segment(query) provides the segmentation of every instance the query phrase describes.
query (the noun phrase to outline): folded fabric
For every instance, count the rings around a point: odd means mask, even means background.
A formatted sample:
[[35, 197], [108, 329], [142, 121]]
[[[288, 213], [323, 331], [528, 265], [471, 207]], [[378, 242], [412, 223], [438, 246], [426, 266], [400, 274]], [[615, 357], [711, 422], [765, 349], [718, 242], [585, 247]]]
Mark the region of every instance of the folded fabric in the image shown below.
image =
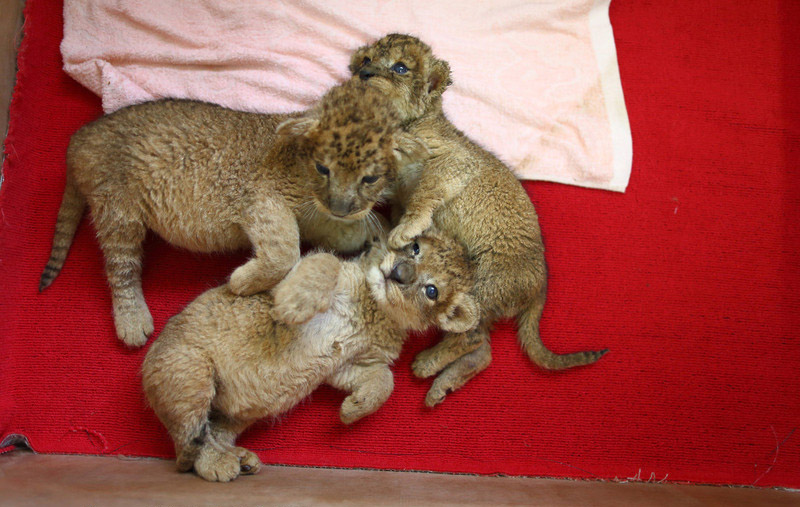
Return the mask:
[[144, 0], [133, 2], [101, 0], [67, 0], [64, 7], [65, 27], [61, 49], [66, 73], [101, 96], [106, 113], [133, 103], [164, 97], [182, 97], [213, 102], [237, 109], [264, 112], [285, 112], [306, 108], [329, 87], [348, 77], [349, 54], [356, 48], [391, 32], [412, 33], [431, 45], [436, 55], [450, 62], [454, 83], [443, 99], [446, 114], [463, 131], [509, 164], [522, 179], [544, 180], [621, 191], [627, 187], [632, 159], [630, 133], [619, 77], [614, 41], [608, 14], [609, 0], [564, 0], [557, 2], [526, 2], [499, 0], [372, 2], [365, 0], [307, 0], [298, 2], [205, 0], [191, 3]]

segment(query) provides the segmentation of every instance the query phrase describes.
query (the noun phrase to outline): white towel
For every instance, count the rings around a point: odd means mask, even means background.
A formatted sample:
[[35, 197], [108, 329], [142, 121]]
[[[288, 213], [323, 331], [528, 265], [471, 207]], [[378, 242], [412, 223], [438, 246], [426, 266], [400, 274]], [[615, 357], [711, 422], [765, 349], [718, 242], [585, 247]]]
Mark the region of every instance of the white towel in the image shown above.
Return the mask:
[[133, 103], [164, 97], [183, 97], [213, 102], [237, 109], [262, 112], [284, 112], [302, 109], [314, 102], [326, 89], [348, 77], [347, 67], [351, 51], [390, 32], [411, 33], [431, 45], [436, 55], [450, 63], [454, 84], [444, 95], [444, 111], [455, 125], [510, 165], [520, 178], [552, 181], [624, 192], [630, 175], [632, 153], [630, 132], [620, 83], [613, 36], [608, 16], [609, 0], [560, 0], [556, 1], [480, 0], [436, 1], [301, 0], [297, 2], [208, 0], [188, 2], [172, 0], [65, 0], [65, 36], [61, 46], [65, 72], [101, 96], [106, 113]]

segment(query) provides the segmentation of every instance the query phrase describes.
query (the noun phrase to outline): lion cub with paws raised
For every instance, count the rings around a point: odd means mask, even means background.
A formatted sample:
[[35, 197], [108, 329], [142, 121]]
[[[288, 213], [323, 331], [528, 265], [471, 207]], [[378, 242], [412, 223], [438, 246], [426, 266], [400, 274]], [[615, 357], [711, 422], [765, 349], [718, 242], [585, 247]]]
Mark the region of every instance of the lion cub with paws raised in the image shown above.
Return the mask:
[[431, 158], [421, 166], [412, 166], [400, 173], [397, 198], [402, 215], [389, 237], [389, 245], [396, 248], [406, 245], [433, 223], [465, 245], [468, 254], [476, 263], [476, 283], [472, 293], [481, 310], [481, 321], [477, 329], [467, 334], [447, 334], [440, 343], [418, 355], [412, 367], [418, 377], [438, 375], [427, 395], [426, 404], [432, 406], [441, 402], [449, 392], [462, 386], [491, 363], [489, 329], [500, 318], [517, 317], [519, 341], [531, 360], [545, 369], [560, 369], [593, 363], [607, 351], [591, 351], [557, 355], [545, 347], [539, 335], [539, 323], [546, 297], [546, 269], [543, 244], [536, 211], [524, 189], [509, 168], [458, 130], [443, 114], [441, 95], [450, 83], [449, 65], [434, 56], [429, 46], [412, 36], [392, 33], [372, 44], [358, 49], [351, 58], [352, 81], [364, 81], [387, 95], [397, 108], [410, 133], [424, 141], [431, 151]]
[[153, 331], [153, 321], [143, 297], [141, 282], [142, 243], [149, 228], [174, 245], [202, 253], [253, 247], [254, 257], [231, 274], [230, 290], [237, 295], [247, 295], [269, 289], [285, 275], [300, 258], [300, 241], [346, 253], [355, 252], [383, 226], [372, 206], [390, 195], [400, 165], [414, 163], [428, 156], [425, 146], [399, 128], [398, 116], [386, 103], [386, 98], [364, 86], [348, 83], [331, 89], [312, 109], [293, 115], [267, 115], [235, 111], [212, 104], [181, 100], [167, 100], [133, 105], [106, 116], [80, 129], [72, 138], [67, 153], [67, 183], [57, 221], [51, 256], [41, 277], [40, 291], [50, 285], [61, 269], [85, 207], [89, 204], [111, 289], [117, 336], [128, 346], [142, 346]]
[[230, 481], [242, 473], [256, 473], [260, 464], [255, 454], [235, 445], [236, 437], [257, 419], [283, 414], [324, 382], [349, 392], [340, 408], [340, 418], [347, 425], [377, 410], [393, 391], [393, 376], [388, 366], [397, 358], [408, 329], [421, 330], [433, 325], [452, 332], [465, 332], [477, 325], [479, 312], [470, 294], [473, 270], [460, 244], [431, 230], [403, 251], [389, 251], [381, 243], [373, 244], [356, 260], [342, 261], [327, 253], [306, 255], [271, 292], [237, 298], [227, 285], [207, 291], [170, 320], [148, 351], [142, 369], [144, 390], [150, 403], [174, 441], [179, 471], [194, 469], [199, 476], [211, 481]]

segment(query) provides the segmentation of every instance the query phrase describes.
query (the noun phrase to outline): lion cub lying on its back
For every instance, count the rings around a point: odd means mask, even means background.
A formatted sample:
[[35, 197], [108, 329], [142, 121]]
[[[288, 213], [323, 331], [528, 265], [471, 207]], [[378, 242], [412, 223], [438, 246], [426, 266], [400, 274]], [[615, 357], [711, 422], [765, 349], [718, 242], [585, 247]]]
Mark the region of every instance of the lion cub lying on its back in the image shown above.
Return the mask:
[[398, 356], [407, 330], [436, 326], [452, 332], [466, 332], [478, 324], [478, 310], [469, 293], [473, 273], [462, 248], [454, 241], [431, 231], [404, 251], [387, 251], [383, 244], [374, 245], [357, 260], [341, 261], [327, 253], [305, 256], [273, 290], [274, 297], [266, 293], [237, 298], [227, 285], [207, 291], [169, 321], [148, 352], [143, 365], [143, 383], [148, 400], [174, 440], [179, 471], [195, 470], [199, 476], [212, 481], [230, 481], [242, 473], [255, 473], [261, 463], [253, 453], [234, 445], [237, 436], [257, 419], [285, 413], [323, 382], [350, 392], [340, 408], [341, 421], [349, 424], [377, 410], [392, 393], [393, 379], [389, 366]]
[[85, 206], [89, 204], [110, 283], [117, 336], [129, 346], [143, 346], [153, 329], [153, 321], [144, 300], [141, 284], [142, 243], [149, 228], [174, 245], [203, 253], [253, 247], [254, 257], [231, 274], [230, 289], [238, 295], [247, 295], [272, 288], [300, 258], [300, 240], [344, 252], [356, 252], [381, 226], [371, 208], [391, 193], [398, 167], [427, 155], [426, 147], [401, 130], [397, 116], [381, 94], [348, 83], [331, 89], [312, 109], [298, 115], [261, 115], [230, 110], [213, 104], [176, 100], [145, 103], [120, 110], [82, 128], [72, 137], [67, 154], [67, 183], [57, 221], [51, 256], [41, 277], [40, 291], [47, 287], [59, 273]]

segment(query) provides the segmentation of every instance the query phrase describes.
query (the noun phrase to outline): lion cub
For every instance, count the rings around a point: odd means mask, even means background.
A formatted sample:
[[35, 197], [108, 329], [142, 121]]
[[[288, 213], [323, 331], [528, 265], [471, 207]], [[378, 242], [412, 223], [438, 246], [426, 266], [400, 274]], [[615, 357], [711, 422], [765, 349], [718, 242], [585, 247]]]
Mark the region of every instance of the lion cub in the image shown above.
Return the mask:
[[40, 291], [50, 285], [61, 269], [87, 202], [91, 211], [112, 292], [115, 326], [118, 337], [129, 346], [142, 346], [153, 331], [153, 321], [143, 297], [141, 285], [142, 242], [149, 228], [174, 245], [202, 253], [253, 247], [254, 257], [231, 274], [230, 289], [237, 295], [247, 295], [268, 289], [278, 282], [300, 258], [300, 241], [346, 253], [356, 251], [382, 227], [372, 207], [391, 193], [399, 166], [425, 158], [426, 147], [400, 129], [396, 112], [386, 103], [386, 98], [364, 86], [348, 83], [331, 89], [311, 110], [293, 115], [266, 115], [234, 111], [212, 104], [181, 100], [166, 100], [135, 105], [110, 114], [80, 129], [72, 138], [67, 153], [67, 182], [55, 229], [51, 257], [41, 277]]
[[305, 256], [271, 292], [237, 298], [227, 285], [207, 291], [169, 321], [149, 350], [143, 363], [143, 383], [148, 400], [174, 440], [179, 471], [194, 469], [199, 476], [211, 481], [230, 481], [242, 473], [255, 473], [261, 463], [253, 453], [235, 445], [236, 437], [257, 419], [285, 413], [324, 382], [349, 392], [340, 409], [340, 419], [347, 425], [377, 410], [393, 391], [393, 376], [388, 366], [397, 358], [408, 330], [437, 326], [452, 332], [465, 332], [477, 325], [479, 312], [468, 292], [472, 282], [472, 269], [461, 246], [431, 230], [404, 251], [389, 251], [381, 244], [373, 244], [360, 258], [343, 262], [326, 252]]
[[607, 351], [555, 354], [544, 346], [539, 335], [539, 321], [546, 297], [546, 269], [543, 244], [537, 215], [526, 192], [509, 168], [490, 153], [473, 142], [448, 121], [443, 112], [441, 95], [451, 82], [448, 64], [433, 55], [429, 46], [412, 36], [392, 34], [356, 51], [351, 60], [352, 81], [364, 81], [385, 93], [397, 107], [410, 132], [422, 139], [431, 150], [432, 158], [421, 168], [412, 166], [400, 175], [398, 197], [404, 213], [388, 238], [391, 248], [406, 245], [433, 223], [465, 245], [469, 256], [476, 262], [476, 284], [472, 293], [481, 309], [481, 322], [477, 329], [467, 334], [447, 334], [438, 345], [418, 355], [413, 365], [414, 374], [423, 378], [439, 373], [425, 401], [430, 407], [443, 401], [447, 393], [463, 385], [490, 364], [489, 328], [499, 318], [518, 316], [518, 339], [532, 361], [546, 369], [559, 369], [594, 363]]

